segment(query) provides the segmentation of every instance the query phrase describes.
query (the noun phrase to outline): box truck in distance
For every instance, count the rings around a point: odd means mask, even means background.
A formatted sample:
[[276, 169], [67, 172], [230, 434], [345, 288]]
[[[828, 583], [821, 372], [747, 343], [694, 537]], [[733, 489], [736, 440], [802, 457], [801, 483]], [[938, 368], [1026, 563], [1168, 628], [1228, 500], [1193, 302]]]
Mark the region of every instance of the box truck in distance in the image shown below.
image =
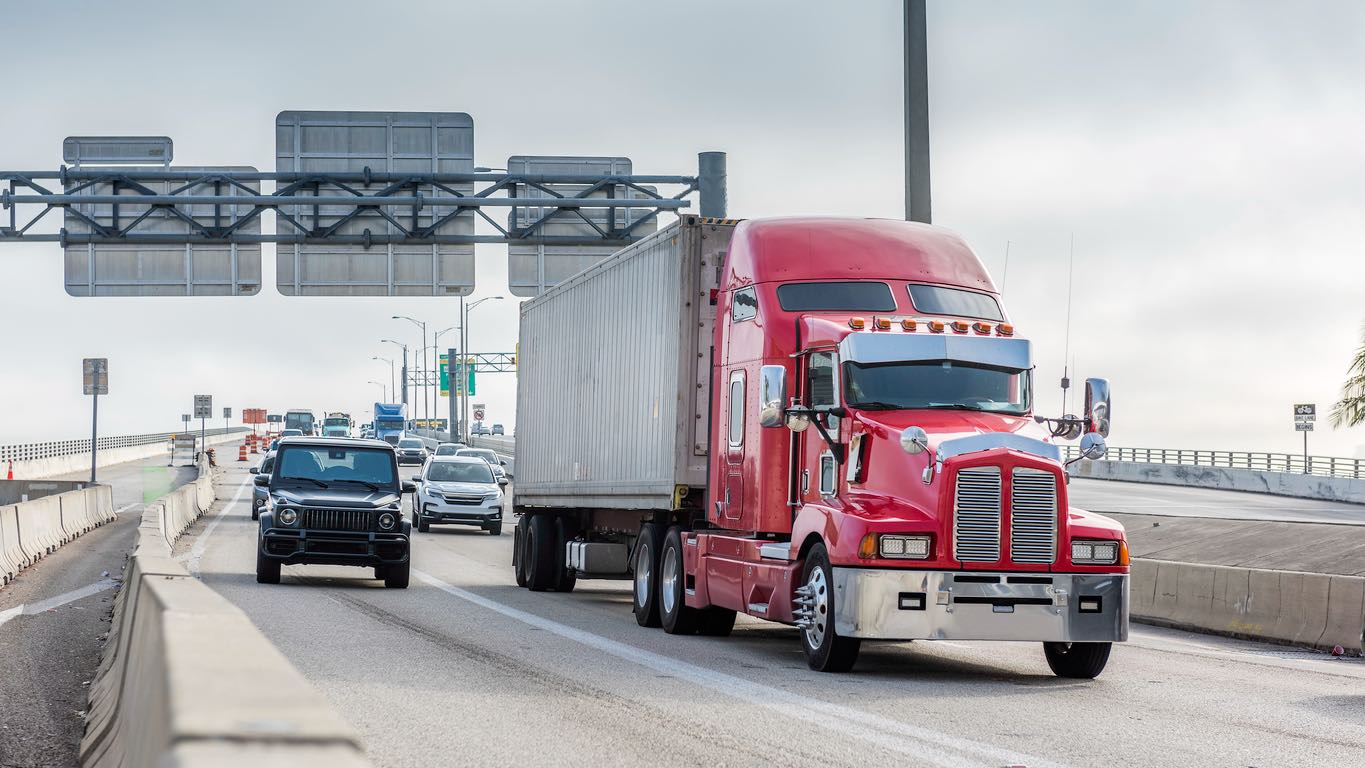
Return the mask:
[[1068, 506], [1066, 472], [1057, 440], [1080, 438], [1084, 458], [1103, 456], [1110, 415], [1108, 384], [1091, 378], [1083, 416], [1035, 417], [1032, 344], [1013, 327], [987, 271], [961, 238], [945, 229], [902, 221], [817, 218], [729, 221], [688, 216], [526, 302], [521, 309], [513, 566], [518, 584], [537, 590], [571, 591], [578, 578], [631, 578], [635, 619], [674, 634], [728, 635], [738, 613], [795, 626], [808, 662], [816, 670], [848, 670], [865, 640], [991, 640], [1040, 642], [1051, 669], [1062, 677], [1092, 678], [1104, 669], [1113, 642], [1127, 640], [1129, 559], [1124, 531], [1116, 521]]

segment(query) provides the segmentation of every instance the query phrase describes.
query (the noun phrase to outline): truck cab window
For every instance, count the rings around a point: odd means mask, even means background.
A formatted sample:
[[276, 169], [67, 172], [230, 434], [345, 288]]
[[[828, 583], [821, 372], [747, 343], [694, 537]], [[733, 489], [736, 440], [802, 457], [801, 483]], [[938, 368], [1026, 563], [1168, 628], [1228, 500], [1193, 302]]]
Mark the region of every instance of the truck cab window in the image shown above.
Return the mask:
[[732, 376], [730, 382], [729, 405], [729, 430], [728, 441], [730, 446], [736, 447], [742, 445], [744, 434], [744, 422], [745, 381], [743, 372], [735, 372]]
[[731, 309], [732, 313], [732, 320], [736, 322], [752, 319], [756, 316], [757, 308], [756, 290], [752, 287], [737, 290], [734, 292]]
[[835, 353], [831, 352], [816, 352], [809, 355], [808, 370], [808, 389], [810, 397], [810, 404], [811, 408], [832, 407], [837, 406], [836, 369]]

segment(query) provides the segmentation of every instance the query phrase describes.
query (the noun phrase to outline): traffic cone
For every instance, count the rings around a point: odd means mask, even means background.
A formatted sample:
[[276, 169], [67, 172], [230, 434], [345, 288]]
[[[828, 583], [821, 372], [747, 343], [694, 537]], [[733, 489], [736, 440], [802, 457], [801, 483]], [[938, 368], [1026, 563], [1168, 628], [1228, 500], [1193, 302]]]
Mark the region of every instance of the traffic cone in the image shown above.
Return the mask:
[[247, 446], [245, 442], [239, 446], [239, 455], [237, 460], [240, 462], [244, 462], [248, 460]]
[[255, 440], [253, 435], [253, 439], [251, 442], [250, 452], [253, 454], [257, 454], [259, 453], [257, 440]]

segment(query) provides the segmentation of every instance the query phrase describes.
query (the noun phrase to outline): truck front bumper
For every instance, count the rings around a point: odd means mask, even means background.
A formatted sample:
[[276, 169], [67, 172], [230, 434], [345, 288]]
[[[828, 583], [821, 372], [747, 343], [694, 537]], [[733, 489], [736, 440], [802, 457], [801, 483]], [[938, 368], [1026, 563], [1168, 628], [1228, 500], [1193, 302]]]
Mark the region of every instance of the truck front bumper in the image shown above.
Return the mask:
[[1015, 573], [862, 569], [833, 567], [835, 626], [839, 635], [867, 639], [905, 640], [924, 639], [1075, 642], [1118, 642], [1127, 640], [1129, 619], [1128, 575], [1122, 574]]

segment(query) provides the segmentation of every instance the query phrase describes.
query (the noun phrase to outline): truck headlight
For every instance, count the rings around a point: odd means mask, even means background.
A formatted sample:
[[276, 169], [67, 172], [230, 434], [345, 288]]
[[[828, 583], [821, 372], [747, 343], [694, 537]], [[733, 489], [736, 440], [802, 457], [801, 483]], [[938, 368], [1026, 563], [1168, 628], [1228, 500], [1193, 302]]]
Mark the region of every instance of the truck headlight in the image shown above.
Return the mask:
[[879, 538], [879, 553], [882, 558], [895, 559], [927, 559], [931, 553], [932, 538], [928, 535], [909, 535], [881, 534]]
[[379, 525], [382, 530], [392, 530], [396, 523], [396, 518], [392, 513], [384, 512], [379, 517], [378, 521]]
[[1123, 542], [1112, 540], [1073, 540], [1071, 547], [1071, 558], [1074, 564], [1097, 564], [1106, 565], [1118, 563], [1120, 559], [1127, 560], [1127, 552]]
[[285, 507], [278, 510], [278, 519], [281, 524], [287, 526], [292, 526], [298, 521], [298, 514], [296, 510], [292, 508]]

